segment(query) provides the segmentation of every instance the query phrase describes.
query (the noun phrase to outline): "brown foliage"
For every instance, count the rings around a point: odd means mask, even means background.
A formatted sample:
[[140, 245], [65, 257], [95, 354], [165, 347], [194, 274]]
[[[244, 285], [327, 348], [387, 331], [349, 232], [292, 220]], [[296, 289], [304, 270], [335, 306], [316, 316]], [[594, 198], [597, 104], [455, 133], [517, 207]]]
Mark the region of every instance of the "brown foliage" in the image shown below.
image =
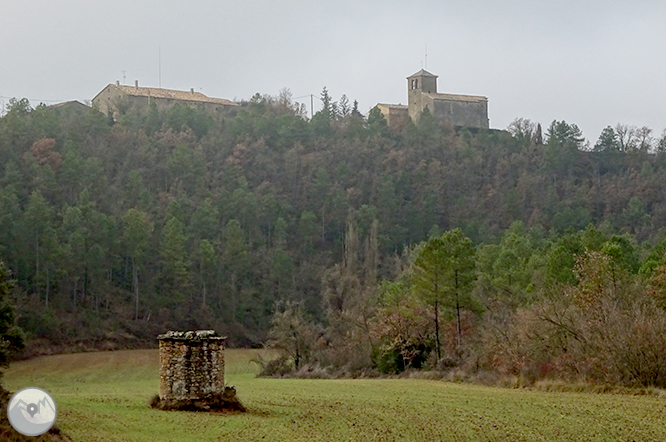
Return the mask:
[[531, 382], [541, 379], [555, 377], [568, 380], [631, 386], [666, 386], [666, 313], [642, 292], [614, 273], [609, 258], [599, 253], [588, 253], [577, 263], [576, 272], [580, 282], [578, 286], [568, 288], [564, 296], [556, 300], [538, 302], [503, 319], [487, 318], [484, 345], [487, 350], [485, 363], [503, 374], [519, 375]]
[[[666, 309], [666, 263], [656, 267], [648, 282], [647, 289], [646, 288], [647, 293], [661, 309]], [[666, 256], [664, 256], [664, 262], [666, 262]]]
[[476, 314], [468, 310], [462, 310], [460, 321], [460, 336], [461, 346], [458, 348], [458, 324], [456, 319], [449, 320], [442, 323], [441, 331], [442, 347], [442, 356], [450, 361], [462, 362], [466, 360], [470, 363], [475, 362], [470, 359], [475, 359], [478, 335], [479, 318]]
[[272, 319], [272, 327], [269, 333], [270, 339], [268, 343], [269, 347], [279, 350], [293, 362], [295, 369], [299, 369], [302, 364], [308, 364], [311, 360], [313, 347], [319, 333], [318, 327], [307, 317], [303, 305], [299, 303], [287, 301], [276, 303], [276, 307], [274, 315]]
[[34, 142], [30, 149], [30, 152], [35, 158], [40, 165], [48, 164], [54, 171], [60, 167], [62, 160], [60, 154], [54, 150], [56, 142], [54, 138], [43, 138], [35, 142]]
[[376, 315], [376, 320], [373, 324], [371, 335], [376, 341], [381, 342], [380, 350], [387, 351], [396, 350], [405, 361], [407, 367], [421, 351], [420, 348], [432, 340], [433, 328], [433, 317], [431, 309], [426, 305], [412, 297], [405, 297], [392, 305], [379, 308]]

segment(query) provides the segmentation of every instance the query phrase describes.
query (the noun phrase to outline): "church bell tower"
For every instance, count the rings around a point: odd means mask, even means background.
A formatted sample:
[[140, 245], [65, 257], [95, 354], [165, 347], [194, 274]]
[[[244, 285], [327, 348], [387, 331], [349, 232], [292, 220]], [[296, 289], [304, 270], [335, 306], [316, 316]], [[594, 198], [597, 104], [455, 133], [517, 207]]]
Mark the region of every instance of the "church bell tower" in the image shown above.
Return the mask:
[[433, 93], [437, 93], [437, 76], [423, 69], [407, 78], [408, 86], [408, 101], [409, 115], [415, 123], [423, 110], [423, 94]]

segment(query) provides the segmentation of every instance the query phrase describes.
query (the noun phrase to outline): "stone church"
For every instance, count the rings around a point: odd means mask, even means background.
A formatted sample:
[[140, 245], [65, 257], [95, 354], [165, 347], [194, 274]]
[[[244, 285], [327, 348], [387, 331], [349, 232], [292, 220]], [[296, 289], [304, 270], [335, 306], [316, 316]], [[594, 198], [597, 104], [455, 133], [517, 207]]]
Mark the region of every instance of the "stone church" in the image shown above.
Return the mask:
[[407, 78], [408, 92], [408, 105], [387, 104], [379, 103], [377, 106], [387, 120], [389, 127], [399, 127], [407, 123], [409, 117], [416, 123], [424, 110], [428, 109], [437, 120], [444, 120], [457, 127], [480, 128], [489, 128], [488, 109], [488, 97], [479, 96], [437, 93], [437, 76], [421, 68], [421, 70]]

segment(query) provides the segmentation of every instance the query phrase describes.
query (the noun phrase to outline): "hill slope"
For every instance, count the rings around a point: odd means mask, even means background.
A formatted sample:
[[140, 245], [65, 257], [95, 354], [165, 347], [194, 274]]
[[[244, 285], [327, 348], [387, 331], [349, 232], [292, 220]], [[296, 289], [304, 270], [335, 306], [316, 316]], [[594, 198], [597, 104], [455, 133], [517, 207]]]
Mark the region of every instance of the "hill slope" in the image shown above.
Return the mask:
[[[345, 233], [353, 226], [361, 254], [372, 254], [380, 277], [396, 276], [392, 257], [436, 231], [459, 227], [477, 243], [495, 242], [515, 220], [545, 233], [581, 229], [590, 223], [609, 231], [628, 231], [640, 241], [658, 242], [666, 217], [666, 198], [661, 185], [666, 177], [666, 157], [639, 150], [628, 153], [583, 151], [584, 144], [574, 126], [556, 121], [546, 133], [546, 141], [492, 130], [472, 133], [440, 125], [424, 115], [420, 125], [390, 132], [380, 114], [374, 111], [366, 118], [355, 111], [323, 110], [308, 122], [286, 94], [276, 98], [256, 96], [223, 121], [212, 120], [200, 109], [178, 106], [167, 112], [140, 114], [130, 109], [115, 123], [96, 111], [74, 112], [43, 107], [31, 110], [26, 101], [14, 101], [0, 123], [0, 255], [12, 269], [21, 291], [16, 296], [22, 326], [28, 331], [33, 353], [95, 348], [141, 347], [154, 344], [155, 335], [167, 328], [214, 328], [229, 335], [233, 345], [256, 345], [264, 340], [276, 299], [302, 300], [313, 315], [322, 316], [320, 296], [325, 271], [342, 260]], [[373, 234], [378, 239], [371, 245], [365, 243]]]

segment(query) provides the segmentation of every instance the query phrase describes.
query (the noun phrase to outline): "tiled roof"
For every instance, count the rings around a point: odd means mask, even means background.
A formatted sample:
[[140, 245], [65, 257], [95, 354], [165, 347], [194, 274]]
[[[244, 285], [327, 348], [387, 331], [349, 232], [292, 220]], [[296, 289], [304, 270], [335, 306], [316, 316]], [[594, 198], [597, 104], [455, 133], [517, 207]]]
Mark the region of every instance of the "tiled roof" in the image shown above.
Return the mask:
[[473, 102], [486, 102], [488, 101], [487, 97], [481, 96], [460, 95], [456, 94], [432, 93], [427, 93], [426, 95], [436, 100], [454, 101]]
[[86, 105], [77, 100], [72, 100], [70, 101], [62, 102], [54, 104], [48, 107], [54, 108], [73, 107], [88, 108], [90, 107]]
[[418, 77], [417, 76], [433, 77], [437, 78], [438, 76], [431, 73], [423, 69], [421, 69], [421, 70], [412, 75], [406, 78]]
[[404, 109], [408, 109], [408, 106], [406, 105], [396, 104], [378, 103], [377, 106], [384, 106], [389, 108]]
[[210, 103], [232, 106], [237, 106], [238, 104], [229, 100], [219, 98], [209, 97], [199, 92], [191, 92], [165, 89], [159, 88], [139, 87], [123, 85], [114, 85], [124, 93], [131, 96], [150, 97], [186, 101]]

